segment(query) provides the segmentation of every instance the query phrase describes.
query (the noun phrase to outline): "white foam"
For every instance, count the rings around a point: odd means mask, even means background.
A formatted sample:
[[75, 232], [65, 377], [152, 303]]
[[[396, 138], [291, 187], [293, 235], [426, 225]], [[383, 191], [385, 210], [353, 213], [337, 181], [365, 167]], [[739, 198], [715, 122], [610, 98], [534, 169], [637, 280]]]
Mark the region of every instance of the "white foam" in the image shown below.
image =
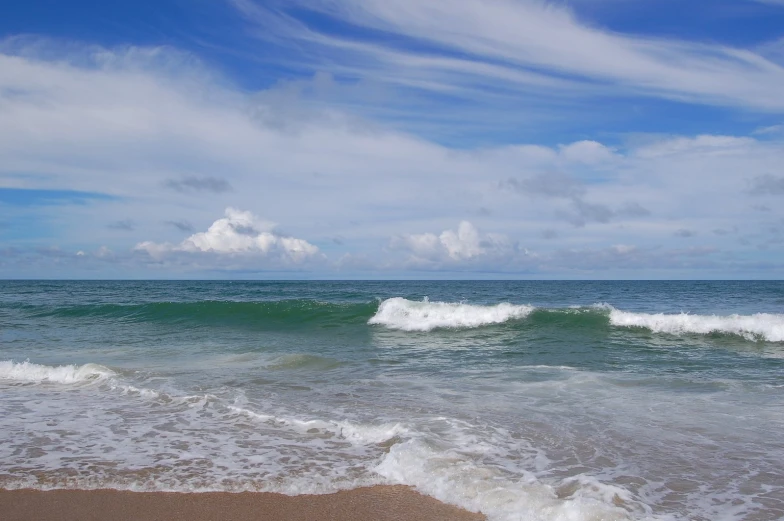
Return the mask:
[[494, 305], [474, 305], [462, 303], [431, 302], [426, 298], [420, 302], [412, 301], [398, 297], [385, 300], [381, 303], [377, 312], [367, 323], [381, 325], [391, 329], [407, 331], [430, 331], [434, 329], [445, 328], [455, 329], [474, 328], [494, 324], [498, 324], [528, 316], [535, 308], [528, 305], [515, 305], [507, 303], [502, 303]]
[[304, 420], [292, 418], [287, 418], [255, 412], [245, 408], [234, 405], [229, 405], [228, 409], [247, 416], [255, 420], [280, 426], [292, 428], [301, 432], [310, 432], [314, 430], [336, 436], [353, 444], [367, 445], [383, 443], [409, 433], [409, 429], [397, 422], [378, 425], [360, 424], [347, 421]]
[[91, 363], [79, 366], [72, 365], [56, 366], [57, 367], [35, 364], [28, 361], [18, 363], [11, 361], [0, 361], [0, 380], [24, 383], [42, 383], [47, 382], [51, 383], [70, 384], [92, 381], [103, 380], [116, 374], [106, 367]]
[[490, 521], [549, 520], [602, 521], [640, 519], [653, 519], [649, 508], [633, 500], [628, 492], [620, 488], [585, 479], [575, 482], [568, 497], [560, 497], [557, 489], [538, 480], [533, 474], [524, 472], [515, 476], [497, 466], [476, 465], [476, 460], [484, 459], [481, 454], [490, 447], [484, 446], [471, 447], [465, 444], [460, 447], [443, 451], [434, 448], [422, 440], [413, 439], [392, 446], [375, 471], [390, 482], [413, 486], [422, 493], [475, 512], [482, 512]]
[[555, 520], [582, 521], [652, 519], [651, 510], [629, 490], [613, 485], [611, 477], [582, 474], [563, 479], [550, 475], [554, 461], [527, 439], [504, 429], [446, 417], [409, 417], [402, 424], [383, 416], [336, 416], [249, 402], [242, 391], [230, 402], [211, 394], [189, 395], [128, 385], [119, 378], [110, 381], [111, 388], [134, 400], [107, 400], [105, 393], [84, 393], [76, 397], [43, 386], [34, 390], [47, 399], [30, 401], [26, 392], [1, 404], [8, 414], [0, 414], [0, 432], [5, 432], [10, 443], [0, 445], [0, 459], [6, 466], [24, 470], [12, 476], [0, 476], [0, 488], [109, 488], [156, 491], [268, 491], [289, 494], [314, 494], [377, 484], [402, 483], [443, 501], [486, 514], [489, 521]]
[[615, 326], [628, 327], [642, 327], [657, 333], [681, 334], [688, 333], [703, 334], [718, 333], [733, 334], [741, 336], [749, 340], [765, 340], [773, 342], [784, 342], [784, 314], [777, 314], [759, 313], [752, 315], [740, 315], [736, 314], [724, 316], [714, 315], [694, 315], [685, 313], [675, 314], [665, 314], [661, 313], [653, 314], [628, 312], [615, 309], [610, 306], [602, 305], [610, 311], [610, 323]]

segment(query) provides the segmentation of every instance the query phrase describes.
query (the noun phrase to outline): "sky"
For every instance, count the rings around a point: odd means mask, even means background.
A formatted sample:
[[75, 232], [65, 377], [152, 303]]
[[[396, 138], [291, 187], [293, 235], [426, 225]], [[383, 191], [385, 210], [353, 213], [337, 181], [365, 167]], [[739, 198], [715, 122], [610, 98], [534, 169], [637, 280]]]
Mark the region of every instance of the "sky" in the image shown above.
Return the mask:
[[173, 279], [784, 279], [784, 0], [144, 0], [108, 2], [96, 0], [16, 0], [0, 5], [0, 278]]

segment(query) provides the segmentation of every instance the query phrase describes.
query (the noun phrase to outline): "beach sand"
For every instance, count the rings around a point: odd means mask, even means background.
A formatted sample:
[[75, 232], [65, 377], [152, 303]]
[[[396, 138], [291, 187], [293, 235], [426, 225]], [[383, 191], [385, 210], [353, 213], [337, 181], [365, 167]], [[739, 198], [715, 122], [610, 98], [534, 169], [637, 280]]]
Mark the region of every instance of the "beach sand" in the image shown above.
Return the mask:
[[404, 486], [375, 486], [338, 492], [333, 494], [289, 496], [273, 493], [181, 493], [135, 492], [108, 490], [0, 490], [0, 518], [4, 521], [186, 521], [250, 520], [259, 521], [483, 521], [485, 516], [465, 511], [420, 494]]

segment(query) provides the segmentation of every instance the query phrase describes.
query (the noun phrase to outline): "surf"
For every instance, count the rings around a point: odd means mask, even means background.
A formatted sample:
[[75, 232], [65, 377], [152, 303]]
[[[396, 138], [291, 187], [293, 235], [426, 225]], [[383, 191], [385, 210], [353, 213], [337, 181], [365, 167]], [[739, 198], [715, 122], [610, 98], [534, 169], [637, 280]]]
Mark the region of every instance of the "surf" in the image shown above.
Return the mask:
[[74, 384], [99, 381], [115, 376], [115, 372], [108, 368], [98, 364], [90, 363], [78, 366], [74, 365], [51, 366], [35, 364], [28, 361], [18, 362], [10, 361], [0, 361], [0, 380], [9, 383], [19, 383], [38, 384], [43, 383]]
[[605, 304], [559, 308], [547, 308], [524, 304], [503, 303], [482, 305], [459, 302], [431, 302], [426, 297], [420, 302], [397, 297], [381, 301], [375, 314], [368, 320], [368, 324], [406, 332], [428, 332], [438, 330], [461, 330], [510, 324], [518, 329], [555, 327], [562, 328], [585, 328], [599, 332], [608, 328], [643, 329], [653, 333], [677, 336], [690, 335], [732, 335], [754, 342], [784, 342], [784, 314], [760, 313], [748, 315], [704, 315], [685, 313], [651, 313], [627, 311]]
[[435, 329], [456, 329], [475, 328], [488, 325], [499, 324], [512, 320], [526, 318], [535, 308], [528, 305], [515, 305], [507, 303], [503, 303], [492, 305], [478, 305], [463, 303], [431, 302], [426, 298], [420, 302], [413, 301], [398, 297], [385, 300], [380, 304], [376, 313], [367, 323], [374, 325], [381, 325], [391, 329], [406, 331], [431, 331]]
[[637, 313], [619, 310], [608, 305], [610, 325], [627, 328], [643, 328], [655, 333], [664, 333], [673, 335], [696, 334], [700, 335], [723, 334], [739, 336], [751, 341], [784, 342], [784, 314], [757, 313], [752, 315], [743, 315], [735, 314], [723, 316], [719, 315], [697, 315], [685, 313], [672, 314], [658, 313]]

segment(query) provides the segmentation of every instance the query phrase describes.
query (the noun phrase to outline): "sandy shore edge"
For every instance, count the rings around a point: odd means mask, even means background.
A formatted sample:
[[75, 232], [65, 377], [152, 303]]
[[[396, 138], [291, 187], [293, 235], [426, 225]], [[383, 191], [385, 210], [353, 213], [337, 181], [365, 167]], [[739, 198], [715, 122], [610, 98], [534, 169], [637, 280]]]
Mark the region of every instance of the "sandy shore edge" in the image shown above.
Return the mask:
[[262, 492], [226, 493], [187, 493], [135, 492], [111, 490], [0, 490], [0, 517], [4, 521], [180, 521], [254, 520], [253, 521], [479, 521], [487, 519], [480, 514], [471, 513], [420, 494], [406, 486], [374, 486], [337, 492], [332, 494], [288, 496], [282, 494]]

